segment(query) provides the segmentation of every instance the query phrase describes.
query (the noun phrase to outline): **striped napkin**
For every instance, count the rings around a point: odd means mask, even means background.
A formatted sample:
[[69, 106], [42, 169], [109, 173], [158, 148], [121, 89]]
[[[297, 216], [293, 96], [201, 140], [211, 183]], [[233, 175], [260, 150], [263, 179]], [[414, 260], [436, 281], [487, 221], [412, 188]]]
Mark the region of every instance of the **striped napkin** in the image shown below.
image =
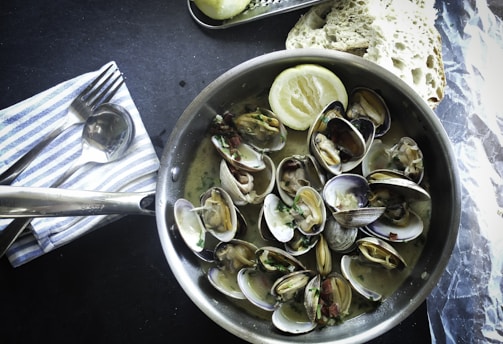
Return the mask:
[[[112, 61], [99, 70], [82, 75], [57, 85], [26, 100], [0, 111], [0, 173], [4, 171], [32, 147], [62, 123], [72, 100], [102, 71], [111, 64], [117, 65]], [[135, 124], [135, 137], [125, 157], [114, 162], [103, 164], [88, 163], [82, 167], [62, 184], [60, 188], [117, 192], [134, 192], [155, 190], [159, 160], [125, 83], [111, 101], [124, 107], [129, 111]], [[6, 254], [12, 266], [16, 267], [26, 263], [73, 240], [90, 231], [119, 218], [120, 215], [73, 217], [36, 218], [32, 222], [32, 230], [24, 232], [9, 249]], [[49, 187], [72, 163], [81, 154], [81, 137], [83, 125], [79, 124], [68, 129], [51, 142], [32, 163], [12, 184], [20, 186]], [[11, 220], [0, 220], [0, 231], [4, 229]]]

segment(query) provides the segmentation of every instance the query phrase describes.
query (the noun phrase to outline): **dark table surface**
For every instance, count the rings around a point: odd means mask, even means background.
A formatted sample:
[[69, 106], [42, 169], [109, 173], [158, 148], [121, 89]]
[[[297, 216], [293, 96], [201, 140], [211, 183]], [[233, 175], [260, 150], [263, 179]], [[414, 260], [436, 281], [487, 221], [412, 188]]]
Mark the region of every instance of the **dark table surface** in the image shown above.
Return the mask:
[[[159, 156], [178, 118], [189, 103], [205, 86], [222, 73], [246, 60], [265, 53], [283, 49], [287, 33], [305, 10], [301, 10], [228, 29], [214, 31], [202, 29], [190, 17], [185, 0], [50, 0], [0, 0], [0, 108], [5, 108], [75, 76], [97, 69], [113, 59], [127, 78], [127, 84]], [[84, 342], [159, 343], [204, 340], [241, 342], [204, 315], [189, 299], [174, 277], [165, 258], [159, 241], [154, 217], [128, 216], [18, 268], [12, 268], [6, 258], [0, 259], [0, 342], [5, 343], [37, 343], [42, 341], [55, 343]], [[372, 343], [402, 343], [405, 339], [410, 343], [423, 343], [431, 341], [425, 302], [411, 316], [393, 329], [372, 341]]]

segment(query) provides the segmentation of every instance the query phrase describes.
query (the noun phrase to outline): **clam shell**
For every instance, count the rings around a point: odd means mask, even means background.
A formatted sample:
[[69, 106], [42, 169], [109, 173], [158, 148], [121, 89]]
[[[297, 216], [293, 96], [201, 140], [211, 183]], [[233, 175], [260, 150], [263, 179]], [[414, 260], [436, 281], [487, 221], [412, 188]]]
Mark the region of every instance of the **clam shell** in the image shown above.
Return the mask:
[[267, 246], [259, 248], [256, 252], [257, 260], [259, 266], [264, 270], [270, 272], [288, 273], [299, 270], [306, 270], [305, 266], [302, 262], [286, 251], [276, 247], [272, 246]]
[[[261, 153], [281, 150], [285, 146], [287, 138], [287, 129], [283, 124], [271, 110], [264, 108], [258, 108], [254, 111], [239, 115], [234, 118], [234, 123], [244, 142], [252, 147]], [[277, 122], [277, 132], [272, 134], [267, 129], [268, 135], [262, 135], [255, 131], [260, 130], [260, 125], [255, 124], [250, 129], [250, 126], [246, 124], [241, 127], [239, 117], [246, 116], [250, 119], [254, 120], [258, 118], [258, 122], [266, 123], [271, 120]]]
[[276, 194], [270, 194], [265, 197], [263, 207], [263, 216], [267, 226], [268, 230], [275, 238], [277, 240], [284, 243], [290, 241], [294, 235], [293, 218], [289, 211], [289, 207], [286, 206]]
[[[219, 187], [212, 187], [202, 194], [200, 199], [201, 207], [197, 209], [202, 215], [203, 221], [202, 221], [207, 231], [220, 241], [227, 242], [233, 239], [237, 233], [238, 225], [238, 220], [235, 206], [229, 194], [223, 189]], [[213, 193], [219, 194], [224, 204], [226, 216], [225, 220], [229, 222], [229, 228], [223, 231], [219, 231], [214, 229], [209, 226], [204, 222], [205, 202], [212, 197]]]
[[186, 244], [193, 252], [198, 253], [204, 250], [206, 231], [199, 215], [193, 211], [194, 207], [192, 203], [185, 199], [181, 198], [176, 201], [174, 205], [174, 216], [177, 228], [182, 238]]
[[251, 185], [247, 185], [248, 190], [244, 191], [244, 186], [240, 184], [232, 172], [228, 162], [224, 159], [221, 160], [220, 167], [220, 175], [221, 187], [227, 191], [231, 197], [234, 203], [238, 206], [243, 206], [247, 204], [260, 204], [268, 194], [271, 193], [275, 186], [276, 172], [275, 164], [269, 156], [265, 155], [262, 158], [266, 168], [253, 172], [243, 171], [243, 173], [247, 173], [252, 181]]
[[234, 299], [245, 299], [245, 295], [242, 293], [237, 281], [237, 274], [228, 271], [217, 267], [212, 267], [208, 270], [207, 277], [211, 285], [216, 289], [222, 293]]
[[294, 301], [290, 301], [281, 304], [272, 314], [272, 322], [275, 327], [282, 332], [294, 334], [300, 334], [309, 332], [315, 329], [317, 325], [316, 323], [311, 321], [304, 310], [304, 305], [300, 302]]
[[417, 238], [422, 234], [424, 227], [421, 217], [413, 211], [409, 209], [409, 223], [405, 226], [400, 226], [394, 225], [381, 218], [365, 226], [360, 228], [366, 234], [391, 242], [407, 242]]
[[246, 170], [244, 171], [254, 172], [262, 170], [266, 167], [262, 157], [262, 154], [257, 151], [247, 144], [242, 142], [237, 148], [236, 146], [236, 151], [234, 154], [230, 151], [228, 146], [224, 143], [220, 136], [216, 135], [211, 136], [211, 141], [219, 154], [232, 165], [239, 169]]
[[243, 268], [238, 272], [237, 281], [241, 291], [247, 300], [248, 300], [254, 305], [264, 310], [272, 312], [276, 307], [276, 298], [271, 293], [271, 289], [277, 277], [276, 275], [271, 273], [252, 268]]
[[[344, 110], [340, 108], [341, 104], [337, 101], [327, 105], [327, 106], [317, 117], [311, 126], [308, 132], [308, 146], [311, 153], [316, 158], [320, 165], [333, 175], [338, 175], [344, 172], [348, 172], [356, 166], [363, 157], [366, 151], [365, 140], [359, 130], [349, 121], [344, 118]], [[322, 141], [329, 144], [322, 149], [319, 142], [320, 134], [326, 137]], [[327, 159], [327, 152], [330, 153], [331, 158]]]
[[359, 264], [359, 256], [354, 256], [344, 255], [341, 259], [341, 271], [343, 275], [349, 282], [355, 291], [361, 295], [368, 300], [373, 301], [380, 301], [383, 295], [365, 286], [358, 277], [354, 276], [352, 269], [352, 264]]
[[326, 178], [323, 170], [313, 155], [307, 154], [309, 155], [294, 155], [283, 158], [277, 166], [276, 179], [276, 183], [279, 195], [283, 202], [290, 206], [293, 204], [293, 200], [298, 189], [303, 186], [311, 186], [320, 193], [326, 181]]
[[364, 87], [357, 87], [350, 93], [346, 114], [347, 118], [366, 118], [372, 121], [372, 122], [376, 128], [375, 133], [376, 137], [380, 137], [389, 131], [391, 124], [391, 117], [390, 112], [384, 99], [374, 90]]

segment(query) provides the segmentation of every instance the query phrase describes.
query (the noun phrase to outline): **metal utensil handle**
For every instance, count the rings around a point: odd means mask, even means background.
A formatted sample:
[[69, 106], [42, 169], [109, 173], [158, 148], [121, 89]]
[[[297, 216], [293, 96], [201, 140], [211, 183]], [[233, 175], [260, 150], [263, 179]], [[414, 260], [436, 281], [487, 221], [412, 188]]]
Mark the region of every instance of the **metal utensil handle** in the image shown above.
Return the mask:
[[0, 207], [3, 217], [17, 217], [1, 232], [0, 249], [0, 258], [4, 255], [8, 249], [35, 217], [104, 215], [111, 214], [131, 214], [154, 215], [154, 211], [146, 208], [155, 200], [155, 192], [123, 193], [110, 193], [87, 191], [81, 191], [45, 188], [14, 187], [10, 186], [0, 186]]
[[55, 188], [42, 188], [7, 186], [0, 186], [0, 218], [50, 217], [71, 216], [106, 215], [113, 214], [130, 214], [153, 215], [155, 211], [146, 208], [154, 203], [155, 191], [143, 192], [107, 192], [72, 190]]

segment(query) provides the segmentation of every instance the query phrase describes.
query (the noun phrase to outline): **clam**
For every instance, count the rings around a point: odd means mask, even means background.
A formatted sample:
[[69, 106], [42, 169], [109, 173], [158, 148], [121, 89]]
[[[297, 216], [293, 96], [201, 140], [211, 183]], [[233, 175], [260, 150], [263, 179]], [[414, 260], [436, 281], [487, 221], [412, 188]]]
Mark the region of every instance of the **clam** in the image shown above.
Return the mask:
[[422, 180], [424, 174], [423, 155], [417, 143], [411, 137], [402, 137], [398, 142], [390, 146], [384, 143], [379, 139], [374, 140], [368, 152], [362, 162], [362, 172], [364, 176], [368, 176], [372, 172], [378, 170], [391, 170], [399, 173], [409, 178], [419, 184]]
[[217, 135], [212, 135], [211, 141], [216, 149], [225, 160], [238, 169], [245, 170], [245, 171], [254, 172], [262, 170], [266, 167], [261, 154], [245, 143], [240, 143], [234, 146], [226, 140], [225, 136]]
[[360, 118], [365, 118], [371, 120], [376, 129], [375, 136], [378, 137], [382, 136], [389, 130], [391, 123], [391, 119], [390, 112], [383, 98], [375, 91], [369, 88], [361, 87], [357, 87], [351, 92], [346, 113], [347, 118], [351, 119]]
[[292, 239], [284, 244], [285, 250], [289, 253], [294, 256], [299, 256], [309, 252], [312, 248], [316, 246], [320, 238], [320, 235], [307, 235], [298, 230], [294, 230], [294, 234]]
[[319, 292], [320, 293], [319, 300], [319, 305], [320, 309], [316, 319], [317, 323], [324, 325], [333, 325], [340, 322], [345, 316], [349, 314], [349, 308], [351, 304], [352, 296], [351, 284], [340, 274], [335, 272], [333, 272], [321, 281]]
[[369, 202], [372, 206], [381, 207], [385, 207], [385, 211], [381, 217], [373, 223], [369, 223], [363, 230], [367, 233], [386, 240], [404, 242], [417, 238], [423, 231], [423, 222], [421, 217], [411, 209], [411, 203], [422, 201], [429, 201], [430, 197], [428, 192], [417, 184], [412, 181], [405, 178], [387, 178], [372, 182], [369, 184], [371, 191], [369, 198]]
[[188, 247], [199, 257], [208, 261], [213, 261], [213, 251], [205, 249], [205, 242], [206, 230], [199, 215], [193, 211], [194, 207], [192, 203], [185, 199], [181, 198], [176, 201], [174, 205], [174, 216], [177, 228], [182, 238]]
[[[383, 297], [382, 283], [383, 279], [395, 269], [402, 269], [408, 265], [400, 254], [389, 244], [379, 238], [371, 237], [365, 237], [357, 240], [357, 245], [360, 255], [344, 255], [341, 260], [341, 269], [342, 273], [350, 283], [354, 290], [367, 299], [371, 301], [380, 301]], [[370, 281], [379, 281], [377, 284]]]
[[239, 287], [245, 298], [253, 304], [261, 309], [272, 312], [276, 307], [277, 302], [275, 297], [271, 294], [271, 289], [277, 278], [277, 275], [263, 270], [252, 268], [243, 268], [238, 272], [237, 279]]
[[308, 145], [310, 151], [320, 164], [323, 167], [331, 174], [336, 175], [349, 171], [355, 167], [361, 160], [364, 156], [366, 151], [366, 143], [364, 138], [361, 133], [351, 122], [344, 118], [344, 110], [340, 102], [336, 101], [327, 105], [323, 111], [317, 117], [309, 129], [308, 134]]
[[322, 234], [316, 246], [316, 264], [318, 272], [321, 276], [327, 276], [332, 270], [332, 257], [330, 249], [327, 242]]
[[396, 268], [401, 269], [407, 266], [406, 262], [400, 254], [391, 245], [384, 241], [378, 238], [372, 237], [365, 237], [357, 240], [357, 245], [358, 249], [365, 258], [370, 262], [378, 264], [383, 267], [387, 269], [394, 269]]
[[220, 242], [215, 248], [214, 252], [215, 256], [215, 260], [220, 268], [235, 274], [244, 267], [252, 267], [256, 265], [256, 258], [255, 254], [257, 247], [252, 243], [238, 239], [234, 239], [228, 242]]
[[[275, 194], [271, 193], [265, 197], [262, 212], [265, 225], [261, 220], [261, 233], [271, 233], [274, 238], [280, 242], [284, 243], [290, 241], [294, 235], [294, 219], [290, 212], [290, 208], [282, 202], [282, 200]], [[263, 234], [261, 235], [264, 237], [267, 235]]]
[[299, 270], [306, 270], [305, 265], [299, 260], [284, 250], [273, 246], [266, 246], [258, 249], [255, 254], [257, 258], [258, 266], [261, 269], [268, 272], [288, 273]]
[[230, 164], [224, 159], [221, 160], [220, 167], [220, 175], [221, 187], [227, 191], [236, 205], [241, 206], [248, 204], [258, 204], [262, 202], [266, 196], [273, 190], [275, 183], [275, 176], [276, 170], [273, 160], [265, 154], [262, 158], [265, 165], [264, 169], [254, 172], [249, 172], [245, 170], [239, 169]]
[[304, 296], [304, 306], [308, 317], [311, 322], [316, 323], [318, 315], [320, 295], [321, 283], [321, 275], [317, 274], [310, 280], [306, 286]]
[[297, 192], [290, 211], [295, 223], [295, 227], [299, 229], [304, 235], [315, 235], [321, 233], [324, 227], [326, 219], [326, 210], [323, 199], [319, 193], [313, 188], [309, 186], [305, 186], [300, 188]]
[[311, 278], [315, 275], [315, 272], [311, 270], [299, 270], [287, 274], [280, 277], [276, 280], [271, 288], [271, 292], [273, 296], [275, 296], [277, 301], [281, 303], [293, 300], [298, 294], [304, 295], [304, 291], [306, 286]]
[[226, 242], [231, 240], [235, 237], [238, 227], [238, 220], [236, 210], [231, 198], [226, 191], [219, 187], [212, 187], [202, 194], [200, 199], [201, 203], [201, 206], [197, 208], [193, 208], [192, 211], [196, 211], [201, 217], [204, 228], [220, 241]]
[[220, 242], [215, 248], [214, 253], [217, 266], [209, 268], [207, 275], [209, 281], [216, 289], [228, 296], [237, 299], [246, 299], [238, 284], [237, 277], [239, 270], [249, 267], [254, 267], [256, 263], [255, 254], [257, 247], [251, 243], [242, 240], [234, 239], [229, 242]]
[[291, 301], [285, 302], [279, 305], [274, 311], [272, 315], [272, 322], [275, 327], [282, 332], [294, 334], [300, 334], [309, 332], [315, 329], [317, 325], [316, 323], [311, 321], [305, 311], [302, 301], [292, 300]]
[[237, 282], [237, 274], [231, 272], [217, 267], [212, 267], [207, 271], [207, 276], [208, 280], [213, 287], [220, 292], [232, 298], [241, 300], [246, 298], [242, 292]]
[[323, 198], [330, 209], [334, 217], [342, 226], [350, 228], [363, 226], [373, 222], [379, 218], [385, 212], [385, 207], [381, 206], [376, 206], [368, 207], [368, 196], [370, 193], [370, 188], [366, 179], [360, 175], [356, 174], [347, 173], [341, 175], [335, 176], [328, 180], [323, 189]]
[[323, 234], [328, 246], [332, 251], [340, 253], [346, 253], [351, 251], [354, 249], [356, 240], [358, 235], [358, 227], [343, 227], [340, 223], [335, 220], [335, 217], [328, 217]]
[[284, 203], [290, 206], [293, 204], [293, 200], [299, 188], [306, 186], [310, 186], [320, 192], [322, 189], [325, 182], [325, 175], [322, 169], [314, 157], [315, 156], [309, 155], [294, 155], [283, 158], [277, 166], [276, 183], [278, 189], [278, 193]]
[[253, 111], [244, 113], [233, 117], [233, 121], [239, 134], [245, 142], [260, 152], [278, 151], [284, 147], [287, 137], [287, 131], [285, 127], [272, 111], [264, 108], [258, 108]]
[[341, 259], [341, 271], [343, 275], [349, 282], [355, 291], [362, 295], [365, 299], [376, 302], [381, 300], [384, 296], [382, 294], [370, 288], [363, 282], [361, 278], [357, 278], [358, 274], [357, 270], [354, 266], [360, 266], [361, 262], [358, 256], [354, 256], [344, 255]]

